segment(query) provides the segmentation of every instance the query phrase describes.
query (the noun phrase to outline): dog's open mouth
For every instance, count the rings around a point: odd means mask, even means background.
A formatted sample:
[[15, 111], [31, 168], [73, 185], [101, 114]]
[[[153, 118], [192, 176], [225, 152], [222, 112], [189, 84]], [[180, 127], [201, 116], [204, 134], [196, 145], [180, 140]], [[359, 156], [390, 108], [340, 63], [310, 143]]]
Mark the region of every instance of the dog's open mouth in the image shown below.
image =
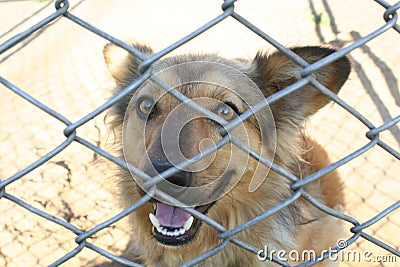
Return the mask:
[[[172, 246], [180, 246], [185, 244], [192, 240], [196, 235], [201, 225], [201, 221], [193, 217], [192, 215], [177, 207], [156, 201], [154, 214], [149, 212], [149, 217], [153, 227], [152, 233], [157, 241], [165, 245]], [[196, 210], [205, 214], [214, 203], [210, 203], [210, 204], [194, 207]]]

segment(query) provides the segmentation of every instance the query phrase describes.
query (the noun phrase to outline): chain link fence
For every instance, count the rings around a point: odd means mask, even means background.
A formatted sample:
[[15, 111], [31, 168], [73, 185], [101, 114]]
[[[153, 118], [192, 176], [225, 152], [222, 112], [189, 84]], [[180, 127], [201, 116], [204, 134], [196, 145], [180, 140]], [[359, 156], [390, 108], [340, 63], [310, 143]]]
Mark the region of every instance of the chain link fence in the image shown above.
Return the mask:
[[[23, 235], [24, 227], [19, 228], [11, 223], [15, 219], [11, 209], [19, 209], [20, 222], [29, 222], [33, 216], [39, 218], [42, 224], [24, 226], [26, 231], [35, 226], [44, 229], [48, 233], [55, 232], [69, 237], [69, 242], [60, 241], [62, 249], [53, 254], [55, 248], [47, 247], [47, 255], [39, 252], [40, 242], [34, 245], [31, 254], [37, 253], [54, 260], [44, 263], [38, 258], [33, 265], [45, 265], [78, 264], [72, 260], [87, 250], [128, 266], [143, 266], [119, 256], [118, 251], [111, 246], [105, 248], [97, 244], [96, 237], [118, 224], [120, 220], [150, 200], [151, 196], [147, 195], [130, 207], [117, 214], [95, 214], [82, 207], [83, 199], [78, 199], [72, 194], [77, 191], [81, 192], [80, 198], [93, 198], [90, 205], [107, 207], [107, 196], [102, 203], [96, 202], [99, 195], [106, 193], [89, 184], [82, 186], [85, 180], [101, 181], [104, 170], [89, 172], [87, 165], [75, 175], [68, 163], [68, 157], [73, 157], [89, 166], [100, 156], [111, 161], [121, 168], [126, 168], [125, 162], [100, 148], [98, 133], [101, 127], [96, 120], [102, 120], [105, 111], [125, 96], [137, 89], [151, 74], [151, 65], [164, 56], [172, 53], [189, 42], [196, 40], [227, 20], [233, 20], [265, 46], [274, 47], [287, 55], [303, 68], [302, 77], [298, 82], [260, 102], [259, 107], [269, 104], [302, 87], [306, 82], [310, 83], [336, 103], [336, 111], [346, 118], [361, 125], [363, 130], [357, 132], [354, 138], [368, 142], [356, 147], [349, 145], [333, 164], [301, 180], [282, 168], [264, 159], [260, 160], [292, 183], [293, 195], [284, 202], [234, 229], [226, 229], [211, 219], [191, 209], [185, 210], [219, 231], [220, 245], [183, 265], [192, 266], [221, 251], [227, 244], [232, 243], [254, 253], [255, 258], [260, 249], [235, 238], [236, 234], [302, 197], [319, 209], [344, 221], [348, 229], [347, 249], [363, 242], [382, 248], [389, 262], [398, 263], [400, 258], [398, 216], [400, 205], [398, 192], [399, 186], [400, 133], [398, 124], [400, 120], [400, 99], [397, 75], [400, 68], [397, 61], [390, 67], [370, 50], [368, 44], [379, 41], [388, 32], [396, 35], [390, 47], [395, 55], [400, 55], [398, 48], [400, 28], [398, 21], [399, 2], [371, 1], [374, 15], [379, 14], [383, 16], [380, 26], [361, 34], [354, 29], [344, 38], [332, 38], [332, 44], [341, 47], [339, 51], [310, 66], [290, 51], [278, 38], [279, 28], [267, 31], [252, 18], [251, 13], [240, 11], [241, 1], [225, 1], [220, 8], [209, 12], [216, 15], [201, 26], [189, 29], [191, 33], [172, 41], [149, 58], [109, 33], [110, 26], [100, 28], [89, 22], [93, 17], [80, 15], [80, 6], [90, 1], [77, 1], [73, 5], [66, 1], [48, 1], [40, 10], [18, 23], [1, 30], [0, 63], [6, 69], [10, 61], [24, 50], [29, 50], [31, 44], [42, 38], [48, 38], [46, 29], [68, 20], [70, 27], [80, 27], [79, 35], [95, 34], [95, 38], [112, 42], [141, 58], [141, 77], [116, 96], [104, 102], [98, 92], [107, 82], [84, 81], [84, 85], [90, 93], [85, 100], [77, 93], [70, 106], [64, 106], [59, 95], [53, 99], [43, 97], [55, 90], [69, 91], [69, 78], [60, 84], [58, 80], [61, 75], [74, 77], [74, 71], [79, 71], [82, 78], [90, 71], [91, 65], [81, 62], [85, 66], [65, 65], [63, 58], [69, 48], [70, 43], [63, 43], [47, 53], [54, 63], [62, 68], [49, 73], [32, 70], [29, 65], [19, 61], [22, 76], [15, 80], [9, 76], [0, 74], [1, 91], [9, 90], [19, 97], [11, 109], [2, 109], [2, 131], [8, 133], [1, 136], [2, 147], [0, 174], [0, 204], [9, 205], [2, 212], [1, 255], [5, 265], [12, 265], [9, 257], [20, 257], [4, 250], [8, 247], [15, 252], [24, 250], [11, 245], [16, 243], [21, 244], [18, 235]], [[386, 174], [394, 179], [381, 189], [378, 181], [371, 179], [375, 185], [372, 189], [390, 197], [383, 207], [378, 200], [369, 202], [374, 212], [366, 218], [360, 215], [338, 212], [328, 208], [300, 189], [306, 185], [335, 169], [342, 169], [363, 158], [372, 150], [380, 150], [378, 158], [369, 158], [367, 173], [382, 168]], [[362, 86], [368, 91], [377, 107], [381, 123], [377, 124], [351, 102], [333, 94], [313, 78], [312, 73], [344, 55], [351, 55], [353, 66]], [[309, 1], [308, 5], [318, 42], [328, 43], [325, 30], [328, 26], [335, 37], [340, 35], [336, 18], [329, 7], [328, 1]], [[357, 61], [357, 52], [368, 54], [371, 60], [382, 72], [394, 102], [383, 101], [365, 71], [362, 64]], [[41, 79], [53, 79], [48, 84], [56, 85], [46, 91], [29, 91], [29, 84], [18, 86], [30, 70]], [[391, 225], [393, 236], [380, 238], [380, 228], [371, 232], [367, 231], [385, 220]], [[12, 119], [7, 120], [8, 112], [13, 112], [23, 107], [20, 129], [12, 129]], [[52, 148], [35, 145], [31, 151], [15, 132], [20, 131], [32, 133], [24, 137], [31, 142], [52, 144]], [[32, 22], [42, 10], [47, 10], [53, 2], [56, 8], [48, 16]], [[42, 193], [41, 199], [32, 203], [28, 196], [31, 189]], [[22, 154], [32, 151], [32, 157], [13, 158], [13, 152], [22, 149]], [[364, 190], [363, 183], [356, 180], [358, 184], [347, 184], [352, 191]], [[128, 231], [112, 237], [108, 244], [116, 243]], [[225, 142], [230, 141], [245, 151], [249, 149], [237, 141], [226, 138]], [[358, 175], [357, 165], [352, 171], [354, 175], [368, 179], [361, 169]], [[345, 132], [351, 132], [354, 126], [341, 122]], [[7, 167], [11, 160], [21, 162], [23, 166]], [[15, 35], [15, 30], [28, 24], [29, 29]], [[78, 109], [80, 113], [68, 117], [69, 109]], [[46, 127], [36, 127], [34, 121], [45, 121]], [[87, 217], [97, 217], [96, 223], [86, 223]], [[101, 49], [90, 52], [93, 57], [99, 57]], [[30, 56], [36, 61], [41, 61], [43, 54]], [[1, 106], [6, 107], [10, 104], [6, 95]], [[240, 116], [244, 120], [252, 116], [250, 111]], [[26, 113], [41, 113], [34, 120]], [[70, 182], [74, 176], [80, 177], [73, 187]], [[131, 38], [135, 38], [135, 25], [131, 25]], [[182, 94], [172, 92], [177, 99], [184, 100]], [[54, 204], [50, 200], [60, 196], [59, 204]], [[74, 211], [81, 208], [85, 210], [78, 216]], [[151, 10], [156, 12], [157, 4], [151, 3]], [[6, 148], [11, 139], [17, 145]], [[280, 260], [273, 257], [272, 261], [285, 266]], [[373, 264], [385, 266], [385, 261], [377, 261]], [[274, 9], [275, 2], [271, 1], [267, 7]], [[225, 128], [231, 129], [235, 127], [234, 121]], [[327, 12], [320, 14], [318, 4]], [[186, 4], [180, 3], [175, 8], [184, 8]], [[1, 1], [0, 5], [7, 5], [9, 1]], [[167, 90], [167, 86], [161, 81], [157, 81]], [[50, 233], [41, 238], [53, 238]], [[24, 101], [30, 102], [31, 106], [27, 107]], [[365, 202], [369, 195], [362, 195]], [[389, 104], [397, 108], [389, 109]], [[152, 179], [144, 175], [142, 179]], [[361, 97], [354, 93], [354, 98]], [[79, 262], [83, 265], [92, 264]], [[328, 258], [328, 252], [323, 255]], [[166, 172], [162, 175], [173, 174]]]

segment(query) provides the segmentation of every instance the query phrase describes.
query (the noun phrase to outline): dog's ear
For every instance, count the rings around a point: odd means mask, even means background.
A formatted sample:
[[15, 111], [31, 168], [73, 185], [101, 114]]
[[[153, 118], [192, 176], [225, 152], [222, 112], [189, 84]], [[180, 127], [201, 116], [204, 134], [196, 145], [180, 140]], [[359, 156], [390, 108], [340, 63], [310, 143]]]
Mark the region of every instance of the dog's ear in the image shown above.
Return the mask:
[[[124, 49], [112, 43], [109, 43], [104, 46], [103, 51], [104, 58], [109, 72], [118, 84], [126, 84], [134, 80], [139, 77], [138, 67], [141, 62], [136, 56], [130, 53]], [[148, 56], [153, 55], [153, 50], [148, 46], [143, 44], [135, 43], [127, 43], [129, 44], [144, 54]]]
[[[301, 78], [302, 68], [289, 58], [280, 52], [276, 52], [270, 55], [262, 53], [258, 53], [251, 66], [250, 76], [262, 91], [265, 97], [269, 96], [279, 91], [292, 84]], [[296, 124], [302, 123], [305, 119], [330, 102], [330, 99], [325, 96], [319, 91], [311, 85], [307, 85], [298, 90], [282, 98], [270, 106], [277, 122], [285, 122], [289, 121]], [[314, 72], [314, 78], [333, 92], [337, 94], [347, 79], [351, 70], [350, 62], [347, 57], [342, 57], [334, 62]], [[290, 49], [295, 53], [311, 64], [337, 51], [332, 49], [314, 46], [309, 47], [300, 47]]]

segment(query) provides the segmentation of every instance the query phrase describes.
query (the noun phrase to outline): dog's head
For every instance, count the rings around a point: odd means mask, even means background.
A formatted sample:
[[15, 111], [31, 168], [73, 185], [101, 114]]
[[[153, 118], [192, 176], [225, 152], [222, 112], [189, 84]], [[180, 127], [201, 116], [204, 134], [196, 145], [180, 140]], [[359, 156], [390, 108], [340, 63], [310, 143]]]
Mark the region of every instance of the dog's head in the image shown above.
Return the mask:
[[[288, 185], [273, 174], [269, 180], [267, 168], [249, 154], [253, 152], [287, 167], [296, 161], [295, 149], [290, 147], [290, 139], [296, 147], [295, 139], [304, 120], [331, 101], [309, 84], [267, 106], [257, 109], [255, 114], [242, 122], [238, 117], [264, 99], [294, 83], [301, 78], [300, 74], [303, 69], [282, 53], [276, 52], [270, 55], [259, 53], [252, 62], [226, 60], [215, 55], [191, 55], [171, 57], [158, 61], [152, 65], [155, 80], [148, 80], [137, 90], [118, 103], [112, 112], [115, 116], [114, 127], [119, 127], [123, 134], [122, 140], [124, 157], [128, 163], [150, 176], [174, 169], [174, 173], [157, 184], [157, 188], [220, 223], [225, 227], [231, 228], [253, 217], [290, 194]], [[143, 235], [152, 235], [159, 243], [170, 246], [180, 246], [195, 242], [201, 245], [201, 240], [212, 237], [216, 243], [216, 233], [200, 231], [201, 221], [169, 202], [156, 196], [153, 202], [134, 214], [135, 225]], [[104, 49], [105, 59], [109, 70], [118, 85], [117, 93], [140, 77], [138, 69], [140, 62], [138, 58], [113, 44], [107, 44]], [[342, 86], [350, 73], [350, 65], [347, 58], [340, 59], [316, 71], [313, 76], [326, 87], [336, 94]], [[123, 197], [130, 205], [146, 192], [148, 183], [135, 175], [125, 175], [121, 187]], [[313, 63], [336, 51], [328, 48], [313, 47], [299, 47], [291, 50], [309, 63]], [[153, 52], [147, 45], [132, 44], [136, 48], [149, 57]], [[224, 133], [226, 122], [235, 120], [239, 122], [237, 127]], [[161, 87], [156, 80], [161, 81], [174, 89], [169, 91]], [[237, 147], [238, 142], [249, 148], [252, 152]], [[172, 95], [178, 93], [186, 98], [179, 100]], [[241, 216], [234, 215], [237, 208], [241, 209]]]

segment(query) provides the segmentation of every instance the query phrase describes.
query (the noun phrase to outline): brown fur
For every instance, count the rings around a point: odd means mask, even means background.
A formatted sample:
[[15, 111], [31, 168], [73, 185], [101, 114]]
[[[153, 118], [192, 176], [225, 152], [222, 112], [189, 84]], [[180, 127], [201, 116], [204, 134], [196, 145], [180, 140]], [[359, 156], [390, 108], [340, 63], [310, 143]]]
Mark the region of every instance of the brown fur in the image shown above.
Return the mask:
[[[271, 109], [275, 119], [277, 147], [275, 153], [274, 162], [290, 171], [299, 178], [303, 178], [328, 165], [329, 161], [326, 153], [320, 145], [303, 135], [302, 129], [305, 120], [330, 101], [310, 84], [272, 104]], [[334, 246], [341, 230], [334, 218], [320, 212], [303, 199], [299, 200], [234, 237], [240, 239], [260, 249], [267, 245], [269, 249], [298, 250], [313, 249], [319, 252]], [[258, 163], [251, 157], [245, 172], [236, 186], [209, 209], [207, 215], [227, 229], [231, 229], [251, 219], [284, 200], [293, 193], [288, 180], [273, 171], [269, 172], [265, 180], [258, 189], [250, 194], [249, 189], [250, 181]], [[125, 257], [141, 261], [147, 266], [176, 266], [186, 262], [211, 249], [222, 241], [217, 238], [218, 233], [215, 229], [203, 223], [195, 239], [180, 247], [170, 247], [159, 244], [152, 235], [148, 214], [154, 211], [153, 204], [147, 203], [129, 216], [129, 220], [132, 226], [132, 242]], [[261, 97], [250, 90], [248, 85], [242, 84], [241, 91], [253, 98], [253, 104], [299, 80], [302, 69], [279, 51], [270, 55], [259, 53], [253, 61], [230, 61], [211, 54], [170, 57], [156, 63], [152, 66], [155, 72], [181, 63], [197, 61], [208, 61], [224, 64], [239, 70], [250, 78], [262, 91]], [[141, 143], [145, 143], [151, 156], [164, 157], [160, 145], [160, 128], [168, 113], [181, 102], [171, 96], [167, 95], [160, 99], [158, 112], [154, 115], [153, 122], [146, 127], [146, 136], [130, 131], [130, 141], [126, 146], [135, 151], [130, 163], [145, 172], [147, 164], [142, 158], [146, 151], [141, 150]], [[139, 60], [134, 56], [112, 44], [108, 44], [104, 50], [105, 60], [111, 74], [117, 82], [116, 93], [139, 77], [138, 68]], [[257, 256], [233, 244], [228, 244], [223, 250], [200, 264], [202, 266], [258, 266], [273, 265], [270, 261], [263, 262], [258, 260]], [[216, 141], [220, 138], [219, 132], [220, 127], [206, 119], [197, 119], [189, 123], [182, 134], [185, 140], [182, 145], [187, 156], [191, 156], [199, 152], [199, 142], [206, 137]], [[336, 208], [344, 203], [340, 179], [334, 171], [305, 188], [307, 192], [331, 208]], [[348, 58], [342, 58], [314, 73], [315, 78], [336, 94], [349, 76], [350, 69]], [[229, 159], [231, 153], [236, 156], [232, 158], [238, 164], [248, 156], [238, 148], [225, 146], [216, 152], [216, 158], [208, 168], [195, 174], [194, 181], [198, 185], [216, 178], [228, 164], [225, 159]], [[227, 100], [235, 102], [240, 112], [244, 112], [248, 107], [233, 94], [219, 87], [202, 84], [191, 86], [181, 86], [177, 90], [190, 98], [207, 97], [222, 101]], [[233, 86], [239, 81], [239, 77], [224, 77], [224, 73], [216, 69], [207, 69], [200, 67], [187, 68], [183, 65], [181, 70], [161, 78], [168, 84], [180, 79], [184, 81], [190, 76], [196, 75], [204, 79], [222, 79]], [[143, 195], [143, 191], [136, 185], [129, 172], [121, 170], [116, 174], [124, 208], [131, 205]], [[121, 140], [118, 135], [122, 132], [122, 124], [131, 95], [121, 101], [110, 111], [111, 127], [117, 134], [117, 150], [122, 158]], [[258, 153], [265, 148], [260, 136], [260, 126], [252, 117], [243, 123], [249, 137], [249, 146]], [[335, 51], [331, 49], [317, 47], [299, 47], [291, 50], [311, 64]], [[146, 55], [152, 55], [152, 50], [146, 45], [132, 44]], [[138, 123], [133, 110], [128, 111], [129, 120]], [[160, 94], [163, 90], [152, 84], [154, 94]], [[329, 228], [329, 236], [322, 234]], [[206, 108], [213, 108], [212, 104]]]

